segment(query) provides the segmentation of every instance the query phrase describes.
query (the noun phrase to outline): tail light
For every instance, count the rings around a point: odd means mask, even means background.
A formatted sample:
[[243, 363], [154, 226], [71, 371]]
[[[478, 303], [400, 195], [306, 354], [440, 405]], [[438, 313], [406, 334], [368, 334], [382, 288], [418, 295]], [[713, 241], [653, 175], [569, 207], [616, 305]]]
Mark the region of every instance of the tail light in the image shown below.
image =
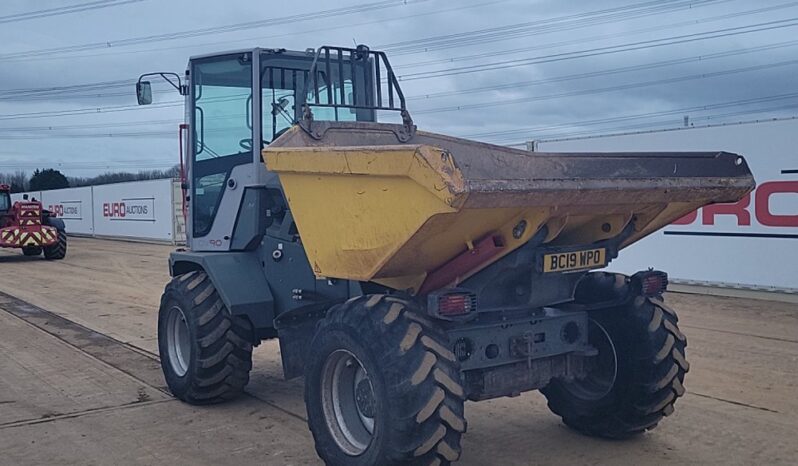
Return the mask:
[[447, 320], [452, 320], [466, 318], [476, 311], [476, 295], [470, 291], [456, 290], [447, 290], [439, 292], [431, 293], [428, 297], [428, 313], [435, 317]]
[[652, 297], [661, 295], [666, 291], [668, 284], [668, 277], [666, 273], [661, 271], [649, 270], [650, 271], [638, 272], [632, 277], [639, 287], [640, 293], [645, 296]]

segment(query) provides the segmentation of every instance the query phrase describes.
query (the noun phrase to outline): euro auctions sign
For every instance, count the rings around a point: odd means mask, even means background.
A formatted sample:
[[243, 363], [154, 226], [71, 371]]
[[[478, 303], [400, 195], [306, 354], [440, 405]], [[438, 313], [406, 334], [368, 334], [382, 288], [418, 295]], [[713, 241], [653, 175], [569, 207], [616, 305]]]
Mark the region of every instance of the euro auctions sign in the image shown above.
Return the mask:
[[[735, 228], [733, 232], [715, 234], [729, 236], [782, 237], [798, 236], [795, 230], [798, 226], [798, 181], [786, 180], [772, 180], [760, 183], [753, 193], [747, 195], [737, 203], [709, 205], [687, 215], [676, 221], [672, 225], [700, 225], [704, 226], [727, 225]], [[674, 231], [666, 230], [664, 234], [674, 234]], [[781, 171], [786, 175], [791, 170], [785, 169]], [[778, 228], [785, 228], [785, 231], [777, 231]]]
[[64, 221], [67, 233], [70, 234], [77, 234], [90, 235], [94, 233], [94, 219], [92, 187], [78, 187], [57, 190], [43, 191], [40, 198], [46, 209]]
[[102, 211], [103, 216], [111, 220], [128, 221], [146, 221], [155, 222], [155, 199], [151, 197], [149, 198], [127, 198], [109, 202], [103, 202]]
[[172, 180], [168, 179], [152, 180], [101, 185], [92, 187], [94, 234], [98, 236], [171, 240], [173, 235]]
[[73, 220], [82, 220], [82, 202], [78, 200], [79, 201], [62, 201], [58, 203], [48, 205], [46, 209], [59, 218]]

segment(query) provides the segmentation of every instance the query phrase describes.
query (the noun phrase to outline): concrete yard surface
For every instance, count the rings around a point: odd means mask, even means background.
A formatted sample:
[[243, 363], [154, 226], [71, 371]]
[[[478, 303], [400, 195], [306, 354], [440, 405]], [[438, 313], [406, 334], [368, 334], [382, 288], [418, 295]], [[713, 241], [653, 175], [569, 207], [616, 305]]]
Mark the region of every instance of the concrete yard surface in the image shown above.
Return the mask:
[[[278, 344], [270, 340], [255, 349], [252, 377], [245, 396], [228, 404], [196, 408], [175, 400], [166, 390], [157, 359], [156, 320], [160, 296], [168, 277], [166, 260], [172, 246], [71, 237], [66, 260], [53, 262], [23, 256], [17, 250], [0, 250], [0, 421], [0, 465], [170, 465], [319, 464], [305, 420], [302, 380], [283, 381]], [[548, 409], [542, 396], [536, 393], [466, 405], [467, 427], [460, 464], [467, 465], [595, 464], [798, 464], [798, 304], [784, 302], [670, 293], [665, 298], [680, 314], [680, 323], [687, 336], [690, 371], [686, 379], [687, 394], [676, 404], [676, 411], [652, 431], [630, 441], [602, 441], [570, 432]]]

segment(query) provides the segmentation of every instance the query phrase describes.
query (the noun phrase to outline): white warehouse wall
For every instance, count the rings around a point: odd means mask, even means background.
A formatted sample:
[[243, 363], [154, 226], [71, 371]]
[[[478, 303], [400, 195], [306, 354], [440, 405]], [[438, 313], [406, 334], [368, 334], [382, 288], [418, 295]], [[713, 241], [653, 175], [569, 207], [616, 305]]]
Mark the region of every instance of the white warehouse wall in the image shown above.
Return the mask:
[[182, 228], [175, 230], [178, 221], [176, 214], [182, 217], [181, 198], [175, 198], [174, 193], [180, 193], [179, 188], [175, 191], [173, 179], [160, 179], [45, 191], [12, 194], [12, 202], [22, 200], [24, 194], [41, 201], [45, 209], [55, 213], [57, 217], [63, 219], [68, 234], [152, 240], [172, 242], [181, 242], [185, 240], [185, 234]]
[[79, 187], [41, 192], [40, 199], [45, 209], [56, 214], [56, 216], [64, 220], [65, 226], [68, 233], [88, 235], [94, 235], [92, 203], [92, 187]]
[[94, 186], [93, 191], [94, 233], [98, 236], [129, 237], [173, 241], [174, 213], [172, 202], [172, 179], [157, 180], [122, 183]]

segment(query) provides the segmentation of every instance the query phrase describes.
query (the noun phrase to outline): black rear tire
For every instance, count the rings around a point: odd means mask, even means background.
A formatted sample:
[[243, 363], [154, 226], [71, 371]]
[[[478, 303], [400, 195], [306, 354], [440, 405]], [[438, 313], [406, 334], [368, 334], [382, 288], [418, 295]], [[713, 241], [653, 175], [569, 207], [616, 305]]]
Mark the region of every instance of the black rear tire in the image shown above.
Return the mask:
[[205, 272], [193, 271], [176, 277], [166, 286], [162, 296], [158, 322], [158, 340], [161, 365], [168, 387], [175, 397], [191, 404], [199, 405], [216, 403], [232, 399], [241, 394], [249, 379], [249, 374], [252, 367], [252, 330], [247, 320], [237, 316], [232, 316], [222, 302], [213, 284]]
[[36, 246], [30, 246], [28, 247], [23, 247], [22, 249], [23, 255], [28, 256], [37, 256], [42, 254], [42, 247]]
[[55, 244], [49, 246], [45, 246], [43, 249], [45, 259], [50, 260], [60, 260], [65, 258], [67, 250], [67, 237], [66, 233], [62, 230], [57, 230], [57, 240]]
[[[449, 349], [447, 336], [433, 323], [421, 315], [414, 303], [393, 296], [371, 295], [355, 298], [332, 308], [317, 328], [306, 367], [305, 394], [309, 427], [314, 437], [317, 453], [329, 465], [344, 465], [447, 464], [458, 459], [460, 454], [460, 438], [467, 428], [463, 413], [465, 393], [460, 380], [459, 366], [455, 356]], [[338, 383], [337, 397], [332, 395], [333, 380], [354, 381], [355, 387], [347, 389], [346, 383]], [[358, 448], [357, 442], [347, 440], [345, 431], [359, 433], [356, 438], [365, 439]], [[368, 384], [356, 378], [361, 369]], [[346, 370], [356, 370], [355, 374], [347, 378]], [[343, 358], [347, 359], [342, 367], [335, 363]], [[336, 415], [336, 404], [340, 413]]]
[[[677, 314], [660, 299], [637, 296], [620, 306], [592, 312], [590, 343], [597, 347], [602, 334], [609, 337], [615, 354], [615, 370], [612, 378], [595, 373], [582, 381], [566, 382], [555, 380], [541, 391], [547, 397], [549, 408], [563, 419], [566, 425], [586, 435], [616, 439], [627, 438], [656, 427], [660, 420], [674, 411], [674, 402], [685, 393], [683, 382], [689, 366], [685, 358], [686, 337], [679, 331]], [[598, 361], [610, 361], [608, 355], [599, 349]], [[612, 380], [609, 384], [602, 385], [602, 381]], [[606, 370], [607, 364], [597, 364]]]

